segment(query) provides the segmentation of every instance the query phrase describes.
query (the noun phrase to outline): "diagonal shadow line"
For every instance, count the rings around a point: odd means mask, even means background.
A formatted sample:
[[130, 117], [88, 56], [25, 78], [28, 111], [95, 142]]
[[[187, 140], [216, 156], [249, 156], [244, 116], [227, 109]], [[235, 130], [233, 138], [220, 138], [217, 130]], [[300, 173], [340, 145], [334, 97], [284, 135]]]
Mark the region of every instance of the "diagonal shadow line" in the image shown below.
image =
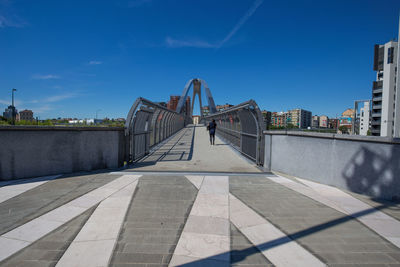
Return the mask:
[[[171, 146], [167, 148], [164, 148], [165, 145], [168, 145], [168, 143], [158, 149], [154, 151], [150, 154], [141, 159], [133, 165], [133, 168], [154, 165], [158, 162], [163, 161], [190, 161], [192, 157], [193, 153], [194, 141], [195, 132], [195, 128], [187, 128], [174, 142], [174, 143], [169, 145]], [[190, 150], [189, 154], [188, 159], [182, 159], [172, 160], [164, 160], [165, 157], [169, 155], [174, 148], [178, 145], [181, 140], [185, 138], [190, 135], [192, 135], [191, 140]], [[158, 156], [158, 158], [153, 160], [145, 160], [150, 158], [153, 156]], [[163, 152], [161, 153], [159, 155], [159, 152]], [[192, 129], [192, 131], [189, 130]]]
[[[220, 259], [228, 256], [228, 258], [230, 253], [235, 253], [235, 258], [230, 262], [233, 264], [241, 261], [247, 257], [252, 255], [258, 253], [258, 251], [265, 251], [270, 249], [296, 240], [301, 238], [321, 231], [332, 227], [358, 218], [366, 215], [371, 214], [377, 211], [394, 205], [388, 204], [378, 206], [348, 215], [338, 218], [328, 222], [313, 226], [307, 229], [302, 230], [292, 234], [279, 238], [260, 244], [251, 246], [245, 249], [241, 250], [234, 250], [216, 255], [211, 256], [207, 258], [202, 259], [188, 263], [180, 265], [179, 266], [191, 267], [198, 266], [202, 266], [211, 262], [209, 261], [217, 261], [223, 263]], [[361, 226], [369, 228], [364, 225]], [[383, 240], [384, 238], [379, 235]], [[372, 229], [369, 230], [373, 231]]]

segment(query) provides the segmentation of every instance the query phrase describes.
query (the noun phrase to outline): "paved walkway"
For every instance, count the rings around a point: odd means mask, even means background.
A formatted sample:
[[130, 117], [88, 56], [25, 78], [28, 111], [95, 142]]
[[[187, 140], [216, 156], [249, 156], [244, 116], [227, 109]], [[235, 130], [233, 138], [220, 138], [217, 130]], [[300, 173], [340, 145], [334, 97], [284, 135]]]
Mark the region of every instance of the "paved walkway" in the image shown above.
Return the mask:
[[236, 151], [217, 137], [214, 146], [210, 145], [208, 133], [205, 126], [192, 126], [185, 128], [152, 153], [134, 165], [132, 171], [169, 171], [220, 172], [261, 172], [256, 166], [238, 155]]
[[[0, 202], [0, 266], [226, 266], [400, 266], [400, 203], [382, 202], [303, 179], [255, 172], [255, 167], [224, 146], [209, 147], [206, 139], [207, 149], [221, 149], [240, 164], [252, 171], [247, 174], [230, 173], [226, 170], [234, 168], [229, 163], [216, 169], [226, 173], [176, 172], [146, 172], [140, 167], [140, 172], [134, 171], [87, 173], [30, 179], [18, 182], [0, 184], [0, 192], [6, 192]], [[189, 128], [170, 140], [168, 150], [178, 152], [170, 145], [183, 143], [205, 128]], [[189, 163], [195, 158], [195, 150], [190, 160], [190, 145], [181, 151], [182, 159], [188, 156], [185, 160], [158, 161], [154, 164], [159, 166]], [[163, 157], [171, 159], [175, 154], [166, 153]], [[208, 164], [206, 158], [199, 161]]]

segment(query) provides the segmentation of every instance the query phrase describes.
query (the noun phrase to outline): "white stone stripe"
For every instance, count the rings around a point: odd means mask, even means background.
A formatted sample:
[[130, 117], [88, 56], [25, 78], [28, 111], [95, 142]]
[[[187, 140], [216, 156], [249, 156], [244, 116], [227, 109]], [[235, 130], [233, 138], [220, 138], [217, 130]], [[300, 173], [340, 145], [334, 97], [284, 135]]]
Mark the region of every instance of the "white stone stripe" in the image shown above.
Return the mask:
[[298, 180], [314, 190], [314, 194], [316, 193], [332, 201], [336, 205], [331, 207], [336, 209], [337, 205], [340, 209], [337, 209], [350, 216], [353, 214], [359, 214], [366, 211], [371, 211], [362, 216], [356, 217], [356, 219], [395, 245], [400, 248], [400, 221], [399, 221], [352, 196], [344, 192], [337, 188], [330, 186], [321, 184], [304, 179], [296, 178]]
[[229, 180], [228, 176], [204, 176], [196, 176], [189, 176], [188, 178], [199, 190], [191, 211], [174, 252], [173, 256], [169, 265], [176, 266], [186, 264], [196, 264], [200, 266], [230, 266], [230, 238], [229, 215]]
[[250, 241], [254, 245], [258, 247], [262, 254], [276, 266], [327, 266], [308, 251], [291, 239], [285, 234], [262, 217], [230, 193], [230, 220]]
[[47, 176], [34, 178], [30, 179], [16, 180], [8, 181], [0, 183], [0, 203], [1, 203], [16, 196], [21, 194], [27, 191], [43, 184], [49, 181], [57, 178], [61, 176], [61, 174], [59, 175]]
[[101, 202], [58, 262], [56, 266], [82, 266], [86, 267], [93, 266], [107, 266], [110, 262], [112, 255], [115, 246], [127, 211], [137, 185], [138, 181], [136, 181]]
[[126, 186], [136, 181], [139, 176], [135, 175], [125, 175], [117, 179], [67, 203], [43, 215], [0, 236], [0, 262], [27, 246], [31, 244], [70, 220], [81, 214], [90, 208]]

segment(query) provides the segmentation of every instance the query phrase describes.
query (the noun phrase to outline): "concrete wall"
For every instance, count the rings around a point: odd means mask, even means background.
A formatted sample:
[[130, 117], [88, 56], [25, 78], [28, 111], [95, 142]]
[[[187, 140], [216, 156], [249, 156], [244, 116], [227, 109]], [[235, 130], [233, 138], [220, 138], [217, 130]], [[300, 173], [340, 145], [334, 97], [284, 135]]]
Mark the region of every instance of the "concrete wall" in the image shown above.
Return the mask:
[[0, 180], [6, 180], [49, 175], [82, 171], [88, 171], [98, 169], [116, 168], [123, 165], [124, 157], [124, 133], [123, 128], [83, 127], [29, 127], [25, 126], [21, 127], [16, 126], [14, 127], [0, 127]]
[[380, 137], [355, 136], [315, 133], [272, 131], [265, 131], [265, 162], [264, 167], [268, 170], [276, 171], [330, 185], [379, 198], [392, 199], [400, 198], [400, 140]]

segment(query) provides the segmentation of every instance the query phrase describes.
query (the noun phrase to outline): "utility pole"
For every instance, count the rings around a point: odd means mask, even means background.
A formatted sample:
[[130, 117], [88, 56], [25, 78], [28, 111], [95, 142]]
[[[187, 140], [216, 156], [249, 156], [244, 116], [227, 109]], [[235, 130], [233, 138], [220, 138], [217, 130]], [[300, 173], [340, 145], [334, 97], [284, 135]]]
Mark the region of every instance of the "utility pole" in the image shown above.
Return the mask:
[[16, 110], [14, 104], [14, 92], [18, 90], [14, 88], [12, 90], [12, 125], [15, 125], [16, 114]]

